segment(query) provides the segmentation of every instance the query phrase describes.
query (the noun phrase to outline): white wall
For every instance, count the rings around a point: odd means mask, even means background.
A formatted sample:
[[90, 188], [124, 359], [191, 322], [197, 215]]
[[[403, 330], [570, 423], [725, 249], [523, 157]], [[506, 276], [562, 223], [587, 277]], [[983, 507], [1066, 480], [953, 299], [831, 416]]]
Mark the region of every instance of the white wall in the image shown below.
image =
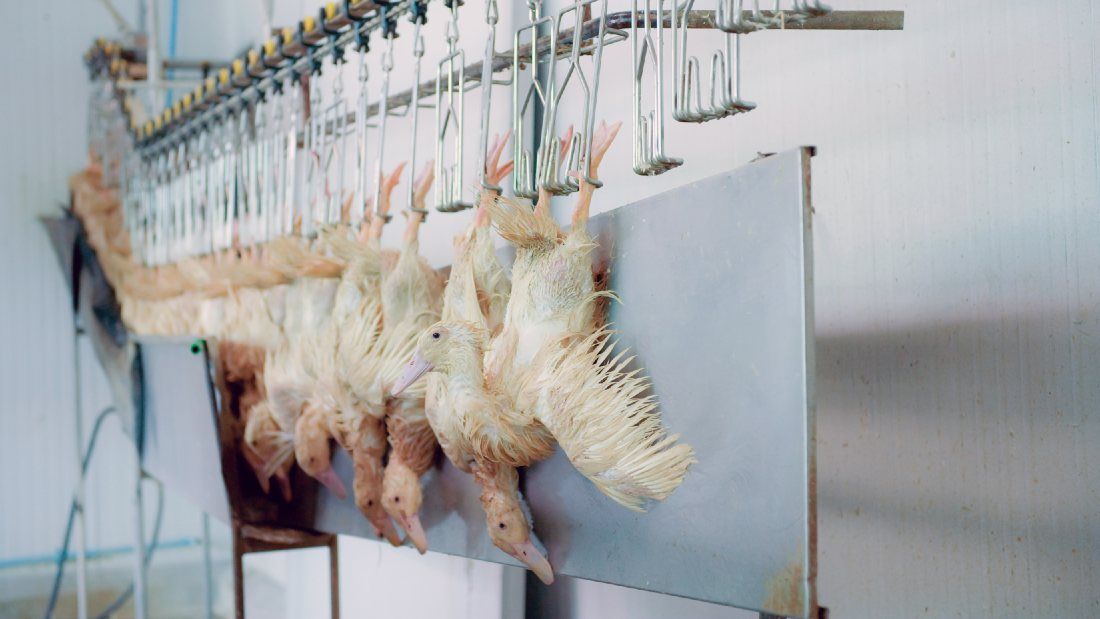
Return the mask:
[[[814, 181], [818, 353], [820, 598], [838, 616], [1095, 616], [1100, 613], [1097, 546], [1100, 382], [1100, 284], [1095, 276], [1100, 250], [1100, 100], [1097, 89], [1097, 2], [835, 0], [841, 9], [903, 8], [908, 15], [901, 33], [803, 32], [755, 34], [745, 40], [745, 95], [761, 107], [747, 116], [699, 126], [672, 126], [668, 150], [688, 160], [683, 168], [654, 179], [640, 179], [629, 172], [629, 142], [621, 137], [600, 174], [607, 186], [596, 195], [597, 212], [743, 164], [760, 152], [815, 144]], [[110, 31], [111, 23], [89, 3], [3, 5], [4, 23], [51, 27], [49, 47], [29, 28], [11, 28], [0, 44], [5, 52], [34, 47], [36, 72], [5, 62], [2, 83], [18, 85], [0, 99], [6, 149], [0, 170], [3, 297], [0, 436], [15, 437], [0, 454], [0, 496], [4, 497], [1, 556], [33, 541], [48, 549], [60, 529], [74, 469], [70, 428], [69, 322], [62, 283], [33, 217], [65, 197], [64, 178], [82, 162], [84, 96], [86, 80], [77, 60], [93, 35]], [[587, 617], [609, 609], [639, 617], [737, 613], [674, 600], [651, 603], [647, 594], [585, 582], [562, 590], [564, 616]], [[198, 29], [180, 31], [180, 54], [199, 55], [206, 49], [238, 50], [250, 36], [252, 2], [228, 6], [224, 22], [184, 1], [180, 19], [231, 25], [218, 39]], [[627, 120], [629, 48], [608, 50], [601, 111], [611, 119]], [[451, 232], [465, 224], [467, 215], [430, 217], [422, 243], [435, 262], [445, 263]], [[277, 2], [275, 25], [314, 8]]]
[[[73, 429], [74, 398], [72, 324], [67, 286], [37, 216], [60, 214], [59, 206], [68, 203], [67, 177], [84, 165], [86, 145], [86, 104], [89, 82], [81, 58], [96, 36], [113, 33], [115, 25], [97, 3], [73, 2], [56, 3], [2, 3], [0, 21], [14, 26], [0, 42], [0, 55], [7, 59], [0, 70], [0, 80], [5, 86], [0, 102], [0, 129], [4, 146], [0, 157], [0, 338], [5, 344], [0, 355], [0, 433], [6, 444], [0, 451], [0, 497], [0, 561], [52, 553], [58, 550], [78, 467]], [[106, 421], [91, 468], [88, 503], [88, 548], [124, 547], [131, 543], [128, 489], [118, 479], [132, 479], [133, 451], [115, 419]], [[96, 413], [109, 403], [109, 392], [86, 340], [80, 345], [86, 433]], [[198, 519], [169, 498], [162, 540], [196, 535]]]

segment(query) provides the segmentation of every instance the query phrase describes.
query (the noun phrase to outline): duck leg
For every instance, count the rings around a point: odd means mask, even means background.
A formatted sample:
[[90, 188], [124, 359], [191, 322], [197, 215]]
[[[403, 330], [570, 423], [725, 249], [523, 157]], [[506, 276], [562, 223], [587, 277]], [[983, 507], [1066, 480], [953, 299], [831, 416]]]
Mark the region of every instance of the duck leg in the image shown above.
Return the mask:
[[536, 547], [531, 538], [531, 527], [526, 516], [526, 509], [518, 489], [518, 471], [513, 467], [478, 459], [474, 469], [475, 480], [482, 489], [480, 497], [486, 516], [489, 536], [497, 547], [527, 565], [545, 585], [552, 584], [554, 577], [552, 568], [541, 551]]
[[[401, 175], [408, 162], [400, 162], [389, 175], [377, 179], [381, 185], [380, 198], [377, 213], [373, 212], [368, 213], [370, 225], [361, 229], [361, 240], [377, 240], [381, 238], [383, 227], [386, 222], [386, 215], [390, 212], [392, 191], [400, 181]], [[367, 231], [364, 239], [362, 234], [363, 230]], [[371, 206], [369, 202], [365, 205], [366, 209]]]
[[[534, 211], [537, 216], [549, 219], [551, 218], [550, 209], [550, 205], [552, 194], [542, 187], [541, 182], [538, 191], [538, 197]], [[574, 132], [574, 127], [570, 125], [565, 135], [562, 139], [559, 145], [559, 163], [564, 160], [569, 151], [570, 146]]]
[[[486, 182], [491, 185], [499, 185], [503, 180], [514, 168], [514, 161], [509, 160], [501, 165], [500, 158], [507, 143], [511, 135], [511, 129], [502, 136], [495, 134], [492, 143], [486, 156], [485, 167], [485, 173]], [[487, 193], [491, 196], [497, 196], [501, 193], [496, 190], [483, 190], [483, 194]]]
[[418, 230], [425, 217], [425, 200], [434, 179], [434, 161], [428, 161], [415, 180], [411, 207], [408, 213], [408, 223], [405, 233], [404, 240], [406, 244], [414, 243], [418, 238]]
[[364, 413], [361, 417], [358, 427], [352, 433], [352, 447], [351, 454], [354, 466], [354, 481], [353, 488], [356, 504], [360, 511], [374, 527], [377, 534], [395, 546], [401, 546], [401, 538], [382, 505], [383, 471], [382, 461], [386, 448], [386, 434], [384, 420]]
[[[495, 134], [486, 156], [485, 167], [485, 178], [487, 183], [491, 185], [499, 185], [503, 180], [514, 168], [514, 161], [508, 161], [504, 164], [500, 164], [500, 157], [511, 134], [510, 130], [502, 136]], [[491, 223], [491, 218], [486, 207], [502, 194], [499, 190], [482, 188], [479, 194], [479, 201], [472, 228], [488, 227]], [[540, 201], [543, 199], [540, 193]]]
[[[597, 170], [604, 156], [621, 128], [622, 122], [609, 126], [602, 121], [592, 137], [592, 150], [591, 171], [592, 177], [596, 178]], [[574, 230], [586, 227], [593, 195], [597, 187], [581, 177], [579, 193], [572, 220]]]

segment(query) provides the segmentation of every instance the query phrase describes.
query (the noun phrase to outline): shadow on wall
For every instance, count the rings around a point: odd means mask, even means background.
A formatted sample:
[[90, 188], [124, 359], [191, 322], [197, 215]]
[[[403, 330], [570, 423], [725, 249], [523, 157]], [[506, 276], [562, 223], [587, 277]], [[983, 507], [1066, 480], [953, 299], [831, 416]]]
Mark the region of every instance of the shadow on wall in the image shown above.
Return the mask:
[[[982, 598], [990, 609], [1050, 608], [1056, 616], [1094, 616], [1100, 609], [1100, 593], [1096, 589], [1100, 551], [1096, 530], [1100, 509], [1100, 318], [1100, 312], [1082, 307], [1077, 310], [1023, 316], [992, 308], [980, 320], [909, 325], [897, 330], [817, 337], [817, 393], [821, 601], [830, 606], [830, 591], [844, 591], [843, 599], [865, 597], [860, 608], [931, 608], [932, 614], [951, 613]], [[874, 583], [887, 581], [875, 572], [888, 565], [903, 566], [911, 584], [902, 591], [876, 590]], [[867, 591], [851, 591], [854, 581]]]

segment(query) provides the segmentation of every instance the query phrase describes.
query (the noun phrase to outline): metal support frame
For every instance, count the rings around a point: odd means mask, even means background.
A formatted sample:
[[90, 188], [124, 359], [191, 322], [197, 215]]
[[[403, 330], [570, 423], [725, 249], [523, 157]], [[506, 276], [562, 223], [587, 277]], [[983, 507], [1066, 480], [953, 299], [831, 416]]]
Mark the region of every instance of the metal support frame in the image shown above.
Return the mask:
[[204, 569], [203, 588], [205, 604], [205, 615], [206, 619], [214, 619], [214, 593], [212, 555], [211, 548], [210, 517], [208, 513], [204, 511], [201, 516], [202, 526], [202, 541], [203, 561]]
[[82, 364], [81, 366], [80, 336], [84, 334], [84, 330], [80, 323], [80, 317], [78, 308], [79, 298], [74, 291], [73, 324], [74, 410], [74, 424], [77, 482], [76, 496], [77, 502], [75, 521], [75, 533], [77, 550], [76, 559], [77, 609], [79, 619], [87, 619], [87, 580], [86, 561], [87, 549], [85, 512], [84, 508], [85, 492], [84, 473], [82, 467], [84, 438], [83, 421]]
[[232, 526], [233, 532], [233, 558], [235, 613], [236, 619], [245, 619], [245, 594], [243, 561], [245, 554], [264, 552], [323, 547], [328, 548], [330, 584], [330, 619], [339, 619], [340, 615], [338, 537], [333, 534], [313, 532], [241, 523], [235, 519]]
[[134, 615], [135, 619], [144, 619], [148, 614], [146, 578], [146, 557], [144, 517], [143, 489], [142, 485], [143, 477], [140, 454], [137, 449], [138, 444], [134, 443], [135, 451], [134, 492], [132, 500], [134, 526], [133, 527], [134, 548], [133, 559], [133, 595]]
[[[80, 619], [88, 617], [87, 534], [85, 505], [86, 495], [85, 472], [83, 468], [85, 452], [83, 368], [81, 344], [84, 336], [89, 336], [95, 345], [95, 331], [103, 325], [86, 324], [86, 319], [97, 314], [98, 307], [94, 303], [91, 307], [83, 305], [82, 273], [99, 268], [84, 257], [85, 253], [81, 246], [79, 225], [74, 229], [73, 236], [63, 240], [57, 236], [48, 221], [44, 219], [69, 280], [73, 326], [73, 350], [74, 432], [77, 467], [76, 510], [74, 517], [74, 531], [76, 551], [77, 615]], [[131, 503], [134, 526], [133, 591], [134, 617], [142, 619], [147, 616], [146, 577], [147, 552], [144, 536], [143, 474], [141, 458], [141, 440], [142, 422], [136, 416], [132, 428], [135, 452], [133, 488]], [[140, 416], [139, 401], [129, 403], [135, 406], [135, 415]], [[124, 408], [116, 398], [115, 406]]]

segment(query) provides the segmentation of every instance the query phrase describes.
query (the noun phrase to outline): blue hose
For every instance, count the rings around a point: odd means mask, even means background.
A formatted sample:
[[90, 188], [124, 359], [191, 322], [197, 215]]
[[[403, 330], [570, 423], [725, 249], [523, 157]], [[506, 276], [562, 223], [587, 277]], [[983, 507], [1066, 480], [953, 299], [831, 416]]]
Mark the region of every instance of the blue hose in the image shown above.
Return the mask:
[[[75, 517], [78, 507], [76, 495], [71, 502], [62, 546], [56, 561], [56, 572], [47, 606], [43, 615], [44, 619], [51, 619], [56, 606], [64, 571], [65, 560], [68, 556]], [[96, 443], [99, 431], [108, 414], [115, 412], [115, 408], [110, 406], [99, 413], [94, 423], [87, 448], [81, 461], [80, 480], [85, 477]], [[163, 486], [156, 479], [151, 478], [158, 486], [158, 502], [150, 546], [144, 558], [144, 564], [147, 568], [158, 543], [162, 522], [164, 502]], [[96, 619], [107, 619], [127, 602], [133, 591], [132, 581], [128, 588], [124, 591], [102, 612], [96, 615]]]
[[[55, 576], [46, 610], [43, 616], [47, 619], [51, 617], [56, 604], [64, 571], [65, 560], [69, 553], [69, 549], [75, 517], [78, 507], [77, 497], [74, 496], [71, 502], [61, 551], [58, 553]], [[84, 479], [95, 446], [100, 428], [107, 415], [115, 411], [114, 406], [110, 406], [99, 413], [94, 423], [87, 448], [84, 453], [81, 463], [80, 476], [78, 483]]]
[[[179, 10], [179, 0], [171, 0], [168, 52], [168, 58], [175, 58], [177, 50], [178, 16]], [[165, 108], [172, 106], [173, 91], [170, 88], [166, 93]], [[172, 76], [172, 71], [165, 71], [165, 78], [169, 80]]]

